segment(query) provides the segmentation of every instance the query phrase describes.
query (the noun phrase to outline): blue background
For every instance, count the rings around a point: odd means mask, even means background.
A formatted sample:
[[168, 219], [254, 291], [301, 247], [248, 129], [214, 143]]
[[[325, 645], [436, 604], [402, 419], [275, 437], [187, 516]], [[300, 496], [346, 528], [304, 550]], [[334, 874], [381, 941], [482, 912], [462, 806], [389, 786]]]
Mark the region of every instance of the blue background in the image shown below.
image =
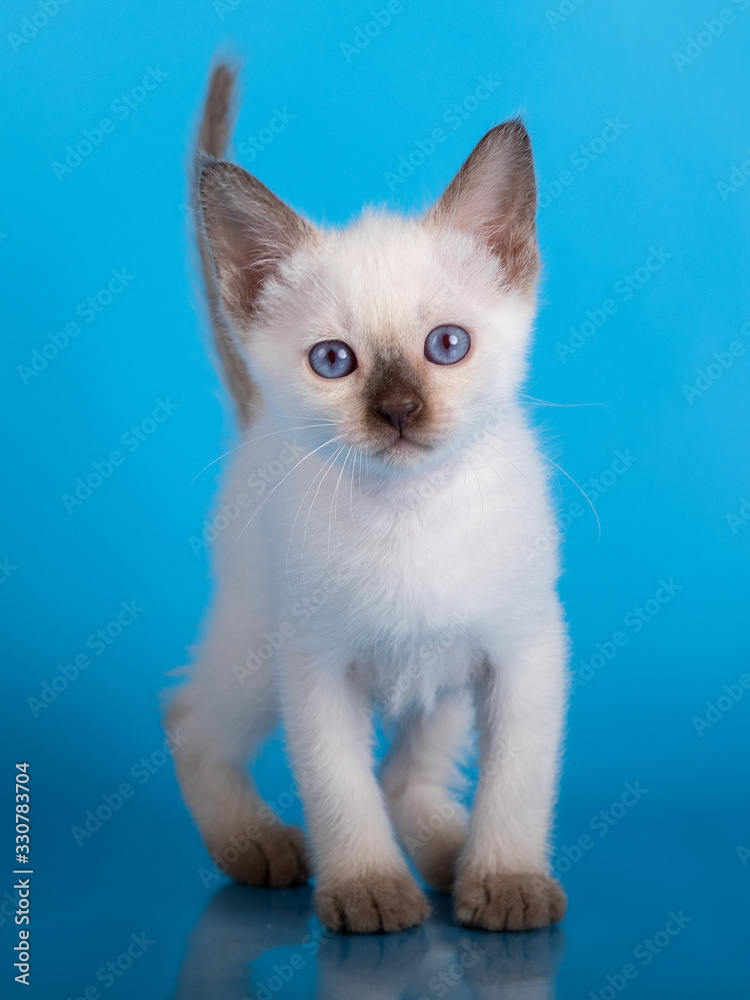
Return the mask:
[[[381, 978], [383, 996], [437, 996], [413, 957], [484, 943], [489, 980], [555, 976], [558, 997], [606, 996], [624, 963], [637, 967], [627, 997], [745, 997], [750, 979], [749, 691], [708, 728], [695, 721], [750, 669], [748, 630], [750, 499], [750, 290], [747, 279], [750, 184], [721, 187], [750, 155], [747, 107], [750, 8], [725, 0], [735, 19], [720, 28], [720, 1], [461, 4], [407, 0], [366, 46], [354, 47], [380, 3], [132, 3], [118, 6], [71, 0], [25, 41], [14, 38], [40, 5], [5, 1], [0, 12], [4, 142], [0, 258], [4, 316], [0, 392], [5, 410], [1, 595], [8, 722], [3, 727], [3, 892], [12, 885], [11, 790], [15, 761], [31, 761], [34, 883], [32, 998], [78, 997], [89, 984], [114, 997], [171, 997], [182, 962], [180, 996], [235, 998], [260, 995], [274, 964], [288, 960], [314, 923], [309, 894], [244, 892], [204, 876], [209, 862], [179, 798], [170, 762], [163, 763], [157, 696], [167, 670], [186, 662], [211, 588], [206, 552], [189, 546], [209, 515], [222, 463], [196, 474], [231, 446], [233, 429], [224, 393], [206, 351], [206, 332], [186, 237], [184, 165], [210, 62], [222, 46], [245, 57], [243, 104], [235, 135], [240, 162], [301, 211], [322, 222], [345, 223], [367, 202], [414, 210], [436, 198], [486, 129], [521, 110], [532, 135], [542, 195], [538, 221], [545, 271], [529, 395], [571, 407], [533, 409], [551, 457], [593, 497], [602, 529], [569, 478], [559, 476], [560, 510], [583, 510], [566, 531], [562, 592], [571, 624], [578, 684], [572, 698], [557, 834], [557, 867], [572, 899], [562, 931], [510, 940], [456, 931], [444, 911], [400, 945], [385, 939], [326, 942], [275, 996], [367, 996]], [[70, 831], [125, 780], [137, 793], [79, 847]], [[63, 497], [115, 448], [125, 459], [86, 501], [67, 511]], [[155, 942], [109, 989], [95, 975], [141, 931]], [[281, 748], [275, 741], [260, 762], [260, 783], [272, 801], [291, 788]], [[633, 953], [681, 908], [692, 921], [646, 966]], [[76, 655], [89, 651], [92, 663], [44, 709], [29, 703]], [[124, 600], [144, 610], [99, 656], [86, 639], [116, 617]], [[89, 323], [77, 306], [107, 286], [114, 268], [133, 277]], [[400, 184], [387, 177], [438, 126], [447, 136]], [[628, 782], [648, 791], [601, 835], [590, 820], [620, 800]], [[130, 452], [120, 439], [168, 398], [175, 411]], [[114, 125], [69, 173], [54, 167], [104, 117]], [[38, 373], [28, 373], [34, 352], [76, 320], [80, 330]], [[655, 597], [662, 580], [673, 581], [673, 596], [635, 632], [633, 611]], [[124, 118], [121, 97], [139, 86], [150, 67], [166, 74]], [[697, 393], [685, 392], [735, 341], [744, 349]], [[11, 922], [2, 917], [2, 990], [12, 989]], [[248, 138], [263, 137], [278, 108], [289, 123], [256, 153]], [[610, 659], [580, 671], [618, 631], [627, 639]], [[451, 988], [454, 997], [493, 995], [468, 975]], [[470, 100], [482, 76], [498, 83], [488, 100]], [[139, 785], [130, 770], [155, 752], [152, 773]], [[599, 141], [608, 118], [628, 126], [610, 142]], [[279, 804], [287, 819], [300, 819], [292, 793]], [[594, 845], [576, 860], [573, 845], [588, 832]], [[631, 465], [610, 475], [619, 450]]]

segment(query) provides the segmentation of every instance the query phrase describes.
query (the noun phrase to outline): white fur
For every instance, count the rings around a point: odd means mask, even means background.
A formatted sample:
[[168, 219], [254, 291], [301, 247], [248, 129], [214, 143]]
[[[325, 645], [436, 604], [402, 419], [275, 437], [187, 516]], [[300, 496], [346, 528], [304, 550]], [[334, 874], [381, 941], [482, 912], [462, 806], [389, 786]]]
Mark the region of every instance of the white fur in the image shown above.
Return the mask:
[[[526, 371], [526, 354], [534, 310], [534, 294], [504, 289], [501, 265], [466, 233], [428, 228], [419, 221], [369, 213], [347, 230], [329, 233], [291, 257], [265, 291], [260, 315], [237, 332], [264, 401], [244, 442], [233, 453], [222, 501], [232, 503], [255, 471], [274, 462], [284, 441], [294, 437], [307, 456], [288, 465], [257, 500], [221, 533], [216, 552], [218, 587], [191, 681], [176, 694], [180, 728], [189, 737], [179, 773], [186, 798], [207, 841], [224, 840], [267, 815], [244, 765], [280, 713], [305, 807], [317, 877], [324, 881], [405, 868], [393, 831], [413, 840], [431, 821], [437, 836], [410, 854], [424, 871], [447, 841], [460, 844], [469, 828], [460, 868], [481, 876], [502, 872], [546, 873], [565, 698], [566, 635], [556, 591], [559, 564], [553, 548], [528, 562], [522, 550], [540, 532], [554, 537], [545, 463], [516, 395]], [[384, 461], [369, 453], [355, 402], [360, 374], [326, 382], [303, 363], [312, 343], [341, 338], [355, 349], [363, 378], [375, 348], [399, 351], [424, 375], [437, 406], [432, 451]], [[431, 366], [423, 356], [424, 337], [436, 324], [454, 322], [471, 331], [472, 351], [458, 366]], [[470, 741], [473, 702], [479, 731], [481, 777], [470, 821], [451, 796], [456, 762]], [[402, 724], [379, 785], [373, 772], [371, 715], [373, 702]], [[267, 635], [278, 647], [270, 659], [262, 659]]]

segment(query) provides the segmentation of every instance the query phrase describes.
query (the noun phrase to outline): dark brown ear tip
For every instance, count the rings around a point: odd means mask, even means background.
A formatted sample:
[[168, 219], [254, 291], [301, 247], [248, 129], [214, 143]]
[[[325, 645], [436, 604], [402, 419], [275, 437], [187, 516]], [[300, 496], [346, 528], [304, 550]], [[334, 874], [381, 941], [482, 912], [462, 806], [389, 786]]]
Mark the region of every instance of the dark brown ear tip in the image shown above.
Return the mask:
[[531, 141], [529, 133], [523, 120], [520, 116], [518, 116], [500, 123], [487, 133], [487, 137], [491, 136], [497, 140], [501, 140], [505, 143], [511, 142], [521, 147], [531, 148]]
[[199, 157], [199, 188], [201, 195], [221, 189], [229, 181], [244, 173], [241, 168], [231, 162], [217, 159], [203, 152]]
[[198, 189], [201, 196], [205, 196], [209, 191], [215, 190], [218, 184], [219, 179], [217, 168], [221, 162], [207, 154], [199, 151], [197, 158]]

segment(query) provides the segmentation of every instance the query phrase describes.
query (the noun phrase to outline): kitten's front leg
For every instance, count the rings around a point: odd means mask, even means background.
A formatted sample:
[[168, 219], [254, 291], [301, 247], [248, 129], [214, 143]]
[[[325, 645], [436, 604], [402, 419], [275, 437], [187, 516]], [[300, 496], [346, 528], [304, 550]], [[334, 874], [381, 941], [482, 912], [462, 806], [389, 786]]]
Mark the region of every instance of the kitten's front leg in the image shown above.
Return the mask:
[[461, 923], [494, 931], [514, 931], [543, 927], [563, 919], [568, 901], [559, 883], [548, 874], [549, 839], [558, 770], [561, 733], [566, 697], [566, 642], [559, 614], [532, 639], [517, 645], [514, 650], [490, 650], [477, 698], [481, 772], [467, 843], [460, 860], [454, 892], [456, 916]]
[[282, 707], [287, 738], [309, 825], [317, 880], [315, 898], [318, 917], [327, 928], [338, 932], [365, 933], [399, 930], [422, 923], [428, 913], [427, 901], [412, 877], [394, 839], [382, 794], [373, 772], [371, 710], [346, 663], [331, 665], [299, 652], [289, 651], [282, 669]]

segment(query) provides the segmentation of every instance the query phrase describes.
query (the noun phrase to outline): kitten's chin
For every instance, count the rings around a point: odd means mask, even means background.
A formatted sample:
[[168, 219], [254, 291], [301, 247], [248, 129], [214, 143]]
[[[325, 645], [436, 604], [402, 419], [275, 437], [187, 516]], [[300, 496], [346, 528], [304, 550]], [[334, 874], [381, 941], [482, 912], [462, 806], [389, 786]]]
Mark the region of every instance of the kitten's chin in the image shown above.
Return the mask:
[[374, 451], [374, 457], [383, 467], [396, 472], [408, 472], [422, 467], [433, 460], [436, 451], [435, 446], [430, 443], [418, 441], [412, 438], [400, 437], [393, 442]]

